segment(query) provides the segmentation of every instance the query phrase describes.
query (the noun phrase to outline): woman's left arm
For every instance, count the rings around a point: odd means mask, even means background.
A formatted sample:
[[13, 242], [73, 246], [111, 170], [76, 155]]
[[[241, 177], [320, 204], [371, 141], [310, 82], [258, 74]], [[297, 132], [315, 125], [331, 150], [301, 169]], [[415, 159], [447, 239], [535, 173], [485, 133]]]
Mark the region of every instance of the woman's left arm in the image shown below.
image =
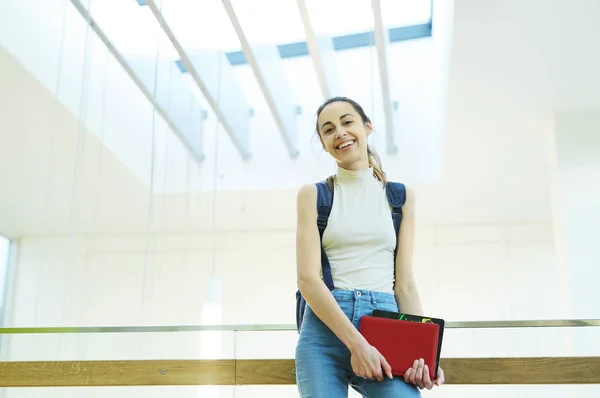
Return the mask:
[[412, 264], [414, 245], [415, 212], [414, 194], [411, 189], [407, 188], [405, 205], [403, 207], [403, 215], [398, 236], [397, 249], [397, 255], [395, 263], [395, 278], [394, 291], [397, 304], [403, 313], [418, 315], [424, 315], [421, 302], [413, 273]]
[[[403, 216], [398, 237], [398, 246], [395, 267], [395, 280], [394, 291], [396, 300], [401, 312], [416, 315], [425, 315], [424, 313], [413, 273], [412, 262], [414, 246], [415, 214], [415, 203], [414, 194], [411, 190], [407, 188], [406, 193], [406, 201], [403, 207]], [[438, 376], [436, 380], [430, 380], [429, 375], [428, 365], [424, 363], [422, 359], [415, 359], [413, 366], [406, 371], [404, 377], [405, 381], [416, 385], [421, 389], [425, 388], [430, 389], [435, 385], [439, 386], [445, 383], [444, 373], [441, 367], [438, 368]]]

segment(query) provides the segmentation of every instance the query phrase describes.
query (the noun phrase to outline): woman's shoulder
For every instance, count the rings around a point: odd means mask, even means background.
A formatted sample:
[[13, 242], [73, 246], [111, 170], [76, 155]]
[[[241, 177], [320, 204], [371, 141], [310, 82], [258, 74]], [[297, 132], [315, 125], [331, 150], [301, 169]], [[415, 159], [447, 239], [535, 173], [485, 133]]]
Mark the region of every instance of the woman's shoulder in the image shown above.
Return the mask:
[[301, 186], [298, 192], [298, 201], [306, 202], [307, 201], [311, 202], [312, 201], [316, 203], [316, 199], [319, 189], [325, 189], [326, 186], [330, 190], [334, 190], [335, 182], [335, 177], [332, 175], [326, 179], [315, 183], [311, 183], [305, 184]]
[[316, 206], [317, 189], [316, 184], [304, 184], [299, 188], [297, 195], [297, 203], [299, 210]]
[[317, 189], [316, 184], [312, 183], [313, 184], [306, 184], [302, 185], [298, 191], [297, 197], [298, 201], [307, 202], [305, 201], [315, 200], [316, 194]]
[[316, 208], [317, 188], [315, 184], [305, 184], [300, 187], [297, 194], [297, 212], [299, 221], [302, 220], [312, 220], [316, 218]]

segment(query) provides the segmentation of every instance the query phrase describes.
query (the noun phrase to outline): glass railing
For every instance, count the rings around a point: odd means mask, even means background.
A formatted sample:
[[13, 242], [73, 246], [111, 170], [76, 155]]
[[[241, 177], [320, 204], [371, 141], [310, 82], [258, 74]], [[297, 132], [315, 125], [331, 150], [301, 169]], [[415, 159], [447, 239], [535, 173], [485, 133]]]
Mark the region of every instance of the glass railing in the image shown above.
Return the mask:
[[[297, 335], [296, 327], [292, 324], [256, 324], [252, 325], [165, 325], [143, 326], [27, 327], [0, 328], [4, 347], [1, 360], [8, 361], [50, 360], [163, 359], [216, 359], [293, 358]], [[442, 355], [446, 357], [490, 357], [589, 356], [600, 355], [600, 320], [589, 319], [585, 320], [526, 320], [446, 322]], [[36, 350], [31, 348], [38, 343], [44, 349]]]
[[[145, 326], [57, 327], [24, 327], [0, 328], [2, 339], [2, 357], [0, 382], [6, 397], [71, 397], [109, 396], [114, 397], [182, 397], [297, 397], [293, 361], [298, 334], [293, 324], [270, 325], [179, 325]], [[426, 394], [432, 396], [455, 397], [535, 397], [599, 397], [600, 391], [600, 319], [584, 320], [540, 320], [447, 322], [441, 358], [449, 384]], [[351, 390], [350, 397], [360, 396]]]

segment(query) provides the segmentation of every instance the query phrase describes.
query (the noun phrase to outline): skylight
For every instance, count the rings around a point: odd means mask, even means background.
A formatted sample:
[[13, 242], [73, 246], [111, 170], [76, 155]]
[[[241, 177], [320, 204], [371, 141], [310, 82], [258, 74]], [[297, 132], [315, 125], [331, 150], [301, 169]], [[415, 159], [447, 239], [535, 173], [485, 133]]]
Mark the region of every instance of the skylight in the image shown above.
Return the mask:
[[[220, 0], [162, 0], [162, 13], [167, 23], [186, 52], [190, 53], [210, 50], [231, 51], [240, 49], [240, 43]], [[157, 1], [159, 8], [161, 7], [161, 2]]]
[[431, 22], [432, 14], [432, 0], [381, 0], [383, 24], [388, 28], [414, 26]]
[[158, 48], [161, 56], [177, 60], [178, 54], [168, 38], [161, 29], [158, 22], [148, 7], [140, 7], [135, 1], [111, 0], [91, 1], [90, 13], [92, 17], [105, 33], [120, 53], [124, 55], [155, 56]]

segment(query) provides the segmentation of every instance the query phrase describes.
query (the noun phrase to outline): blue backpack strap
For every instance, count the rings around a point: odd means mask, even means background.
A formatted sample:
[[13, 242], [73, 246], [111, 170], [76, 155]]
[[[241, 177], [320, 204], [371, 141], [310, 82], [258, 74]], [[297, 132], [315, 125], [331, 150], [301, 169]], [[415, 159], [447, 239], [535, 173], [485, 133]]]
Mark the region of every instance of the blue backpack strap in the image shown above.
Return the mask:
[[331, 268], [324, 248], [323, 247], [322, 242], [323, 234], [327, 226], [333, 202], [333, 190], [329, 188], [327, 181], [323, 181], [316, 184], [317, 188], [317, 211], [318, 215], [317, 220], [317, 224], [319, 231], [321, 246], [321, 262], [323, 278], [325, 284], [330, 290], [334, 290], [334, 286], [331, 272]]
[[[406, 201], [406, 187], [404, 184], [396, 182], [390, 182], [388, 181], [386, 185], [386, 194], [389, 204], [391, 208], [394, 228], [396, 234], [396, 238], [398, 238], [399, 231], [403, 215], [402, 208]], [[397, 251], [397, 246], [394, 252], [394, 258], [396, 257]]]
[[298, 334], [300, 331], [304, 314], [306, 305], [306, 302], [299, 290], [296, 293], [296, 323]]
[[[322, 237], [327, 225], [333, 202], [333, 190], [329, 188], [328, 182], [329, 180], [333, 187], [333, 180], [330, 176], [328, 180], [316, 183], [317, 191], [317, 225], [319, 232], [321, 247], [321, 263], [323, 279], [325, 284], [330, 290], [334, 289], [333, 281], [331, 273], [331, 268], [325, 251], [322, 244]], [[296, 293], [296, 321], [297, 331], [300, 332], [300, 330], [306, 306], [306, 301], [298, 290]]]

